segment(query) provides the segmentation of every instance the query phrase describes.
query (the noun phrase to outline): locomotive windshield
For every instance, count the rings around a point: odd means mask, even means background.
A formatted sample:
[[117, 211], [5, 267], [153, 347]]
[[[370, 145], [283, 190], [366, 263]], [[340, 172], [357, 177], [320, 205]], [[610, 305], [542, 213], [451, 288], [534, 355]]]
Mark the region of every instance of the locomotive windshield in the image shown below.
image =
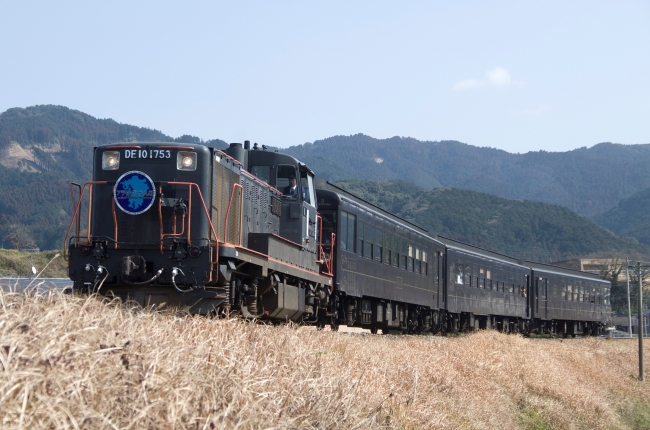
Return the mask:
[[282, 191], [285, 196], [289, 196], [289, 190], [291, 186], [291, 178], [296, 179], [296, 167], [289, 165], [280, 165], [277, 167], [276, 184], [276, 188], [281, 191]]

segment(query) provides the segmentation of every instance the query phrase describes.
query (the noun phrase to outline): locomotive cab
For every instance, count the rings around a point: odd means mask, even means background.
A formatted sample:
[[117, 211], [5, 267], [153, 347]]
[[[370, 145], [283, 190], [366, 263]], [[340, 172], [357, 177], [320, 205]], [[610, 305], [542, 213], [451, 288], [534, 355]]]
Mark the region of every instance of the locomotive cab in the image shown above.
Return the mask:
[[[245, 169], [257, 178], [275, 188], [281, 195], [281, 204], [280, 227], [277, 235], [300, 247], [302, 251], [298, 261], [300, 266], [313, 270], [318, 270], [317, 262], [317, 209], [314, 185], [314, 173], [304, 164], [289, 155], [257, 149], [257, 144], [251, 150], [246, 142], [244, 147], [239, 144], [232, 144], [225, 152], [242, 163]], [[291, 178], [296, 178], [297, 193], [293, 194], [290, 191]], [[294, 254], [294, 258], [288, 259], [284, 256], [280, 256], [282, 260], [297, 262]]]

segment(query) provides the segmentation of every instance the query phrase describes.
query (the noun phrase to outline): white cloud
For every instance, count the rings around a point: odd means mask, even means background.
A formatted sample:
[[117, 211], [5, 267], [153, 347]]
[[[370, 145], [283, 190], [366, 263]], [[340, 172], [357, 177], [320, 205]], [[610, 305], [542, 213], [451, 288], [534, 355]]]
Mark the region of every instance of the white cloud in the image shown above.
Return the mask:
[[485, 78], [480, 80], [474, 79], [467, 79], [461, 80], [453, 84], [452, 90], [467, 90], [490, 86], [497, 87], [506, 87], [515, 84], [519, 84], [522, 82], [513, 81], [511, 74], [508, 69], [501, 67], [497, 67], [493, 69], [486, 71]]
[[486, 72], [486, 81], [490, 84], [496, 86], [506, 86], [512, 83], [511, 73], [505, 68], [497, 67], [496, 69], [490, 70]]
[[552, 106], [550, 105], [543, 105], [536, 108], [530, 109], [526, 109], [522, 111], [522, 114], [529, 116], [535, 116], [543, 114], [552, 110]]

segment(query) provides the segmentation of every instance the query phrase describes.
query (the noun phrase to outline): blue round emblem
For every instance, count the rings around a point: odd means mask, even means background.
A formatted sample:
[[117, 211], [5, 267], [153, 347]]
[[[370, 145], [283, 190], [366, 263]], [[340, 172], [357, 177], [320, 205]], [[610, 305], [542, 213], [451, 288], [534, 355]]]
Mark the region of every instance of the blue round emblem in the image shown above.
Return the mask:
[[114, 198], [118, 207], [127, 214], [136, 215], [140, 214], [148, 210], [153, 204], [155, 199], [156, 193], [155, 185], [149, 176], [142, 172], [138, 171], [131, 171], [122, 175], [117, 181], [114, 188]]

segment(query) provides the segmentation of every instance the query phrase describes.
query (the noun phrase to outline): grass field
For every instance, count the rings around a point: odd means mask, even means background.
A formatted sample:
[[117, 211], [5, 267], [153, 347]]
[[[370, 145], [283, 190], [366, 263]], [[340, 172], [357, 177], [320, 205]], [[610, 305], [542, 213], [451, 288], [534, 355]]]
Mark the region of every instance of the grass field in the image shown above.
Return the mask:
[[35, 296], [0, 291], [0, 428], [15, 428], [166, 428], [212, 429], [219, 428], [356, 428], [565, 429], [625, 429], [650, 428], [650, 383], [637, 381], [636, 342], [600, 339], [536, 340], [489, 331], [458, 337], [349, 334], [315, 330], [297, 326], [272, 326], [233, 320], [217, 320], [144, 310], [95, 298], [69, 296], [56, 292]]
[[[47, 278], [68, 278], [67, 264], [62, 257], [62, 251], [46, 251], [34, 253], [20, 252], [15, 250], [5, 249], [0, 249], [0, 276], [13, 276], [28, 277], [33, 276], [32, 269], [33, 265], [39, 274], [42, 270], [40, 277]], [[58, 253], [59, 257], [55, 257]]]

